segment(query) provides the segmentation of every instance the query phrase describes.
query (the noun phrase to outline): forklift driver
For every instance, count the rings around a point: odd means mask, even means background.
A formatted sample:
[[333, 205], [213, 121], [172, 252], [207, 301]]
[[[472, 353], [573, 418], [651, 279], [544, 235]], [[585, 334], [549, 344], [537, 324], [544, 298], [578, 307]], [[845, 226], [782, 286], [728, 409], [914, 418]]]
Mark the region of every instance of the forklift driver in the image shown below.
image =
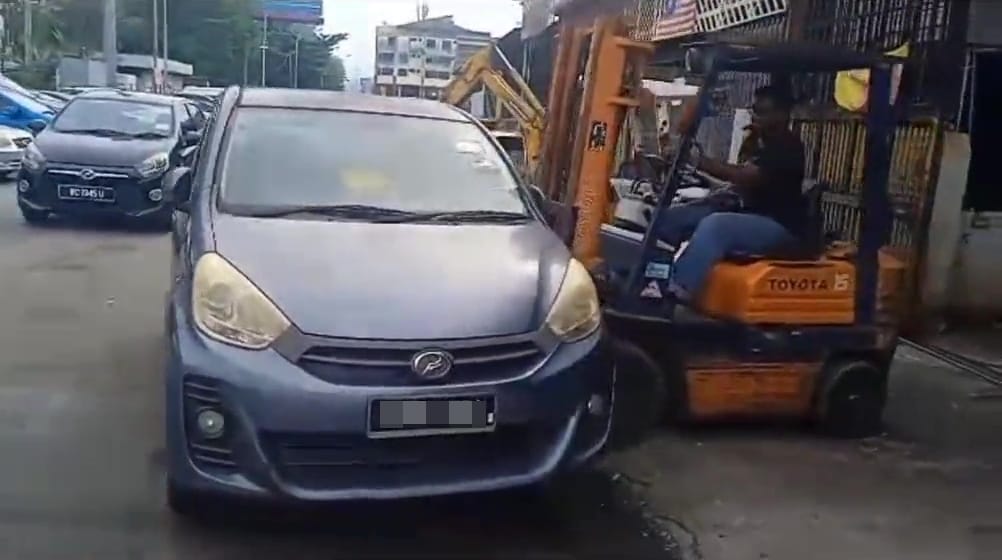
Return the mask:
[[750, 135], [742, 147], [738, 165], [707, 158], [694, 146], [688, 161], [702, 171], [732, 185], [742, 202], [738, 211], [720, 211], [719, 205], [701, 202], [665, 209], [659, 221], [658, 237], [677, 248], [685, 239], [686, 233], [692, 232], [689, 245], [677, 257], [670, 290], [677, 299], [686, 304], [697, 297], [714, 265], [730, 253], [764, 253], [802, 238], [806, 228], [807, 210], [802, 188], [804, 173], [804, 147], [800, 140], [789, 128], [793, 99], [779, 89], [768, 85], [755, 91]]

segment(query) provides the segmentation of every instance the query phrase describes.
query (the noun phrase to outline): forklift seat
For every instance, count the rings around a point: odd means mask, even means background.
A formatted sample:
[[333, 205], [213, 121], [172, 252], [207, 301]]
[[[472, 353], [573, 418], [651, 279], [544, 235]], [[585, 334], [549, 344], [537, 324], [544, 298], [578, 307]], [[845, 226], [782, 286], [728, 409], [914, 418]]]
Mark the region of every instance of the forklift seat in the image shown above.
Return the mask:
[[824, 218], [822, 210], [823, 196], [827, 189], [827, 184], [812, 180], [804, 180], [804, 196], [807, 202], [806, 230], [805, 235], [789, 244], [778, 247], [763, 254], [753, 254], [737, 252], [730, 253], [725, 257], [725, 261], [737, 264], [745, 264], [765, 260], [802, 261], [816, 261], [824, 254], [827, 242], [824, 225]]

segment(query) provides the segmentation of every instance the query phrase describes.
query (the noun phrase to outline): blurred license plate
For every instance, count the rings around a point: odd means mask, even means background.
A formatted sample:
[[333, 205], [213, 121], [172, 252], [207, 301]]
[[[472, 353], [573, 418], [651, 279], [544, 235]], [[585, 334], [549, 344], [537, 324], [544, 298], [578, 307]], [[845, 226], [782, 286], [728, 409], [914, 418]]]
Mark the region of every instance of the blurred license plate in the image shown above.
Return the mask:
[[58, 195], [60, 199], [67, 200], [74, 200], [111, 203], [115, 201], [115, 192], [113, 188], [70, 185], [58, 185]]
[[369, 421], [369, 436], [374, 438], [399, 437], [484, 432], [494, 430], [495, 420], [495, 402], [493, 397], [459, 398], [418, 400], [376, 400], [371, 403]]

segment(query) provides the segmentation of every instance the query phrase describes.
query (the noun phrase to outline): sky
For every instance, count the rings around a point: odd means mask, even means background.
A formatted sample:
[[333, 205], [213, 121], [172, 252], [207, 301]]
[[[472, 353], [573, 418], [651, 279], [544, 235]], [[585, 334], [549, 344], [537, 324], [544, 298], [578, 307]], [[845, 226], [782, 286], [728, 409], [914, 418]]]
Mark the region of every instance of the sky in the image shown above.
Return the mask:
[[[418, 0], [324, 0], [324, 30], [329, 33], [346, 32], [350, 37], [338, 48], [338, 54], [344, 58], [348, 79], [356, 79], [360, 76], [371, 76], [374, 64], [375, 27], [385, 22], [392, 25], [406, 23], [416, 19]], [[429, 17], [453, 15], [457, 24], [470, 29], [489, 32], [497, 38], [521, 24], [521, 8], [517, 0], [426, 0], [429, 7]]]

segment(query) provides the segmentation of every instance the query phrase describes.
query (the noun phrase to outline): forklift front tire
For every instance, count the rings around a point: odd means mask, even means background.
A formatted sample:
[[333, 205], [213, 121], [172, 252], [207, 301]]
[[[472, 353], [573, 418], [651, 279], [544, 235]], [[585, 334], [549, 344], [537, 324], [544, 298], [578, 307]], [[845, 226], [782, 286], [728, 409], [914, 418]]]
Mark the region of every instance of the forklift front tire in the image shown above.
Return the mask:
[[654, 360], [638, 346], [620, 339], [613, 339], [613, 348], [616, 371], [612, 425], [609, 443], [610, 449], [615, 450], [636, 445], [643, 441], [646, 435], [660, 424], [663, 417], [666, 400], [666, 386], [664, 373]]

